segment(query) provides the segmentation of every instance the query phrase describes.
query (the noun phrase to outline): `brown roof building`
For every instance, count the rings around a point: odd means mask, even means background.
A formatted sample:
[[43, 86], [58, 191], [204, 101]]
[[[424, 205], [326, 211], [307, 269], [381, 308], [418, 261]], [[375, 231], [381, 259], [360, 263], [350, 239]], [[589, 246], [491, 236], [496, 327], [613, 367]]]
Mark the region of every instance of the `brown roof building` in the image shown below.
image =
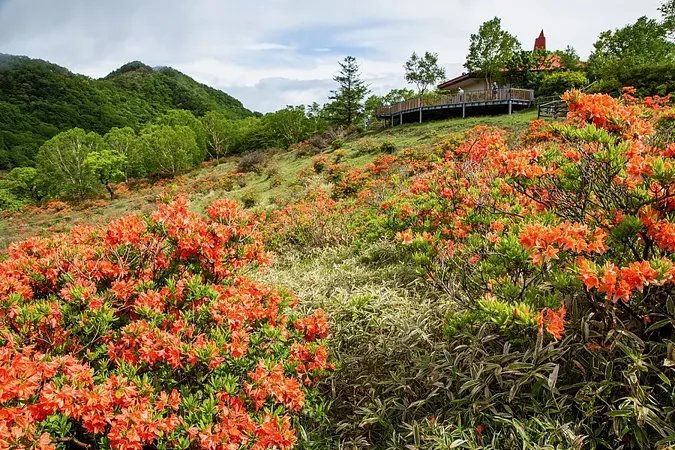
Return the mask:
[[[477, 91], [488, 90], [491, 88], [487, 84], [485, 78], [477, 74], [463, 74], [457, 77], [438, 85], [438, 89], [442, 90], [453, 91], [461, 88], [465, 91]], [[537, 62], [535, 67], [529, 69], [535, 71], [554, 70], [564, 68], [559, 55], [550, 53], [546, 53], [546, 39], [543, 29], [539, 35], [535, 40], [533, 52], [541, 51], [544, 56], [541, 60]], [[504, 71], [507, 69], [501, 69]]]

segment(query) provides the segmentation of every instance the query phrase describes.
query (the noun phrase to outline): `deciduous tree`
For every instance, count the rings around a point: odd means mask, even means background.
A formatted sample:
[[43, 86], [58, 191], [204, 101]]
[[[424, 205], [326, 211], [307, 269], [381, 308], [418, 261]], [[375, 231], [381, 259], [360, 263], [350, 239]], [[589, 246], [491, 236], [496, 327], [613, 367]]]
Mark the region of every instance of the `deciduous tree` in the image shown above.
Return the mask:
[[3, 181], [2, 188], [9, 190], [14, 195], [20, 198], [40, 201], [45, 195], [44, 187], [40, 180], [38, 170], [32, 167], [18, 167], [11, 170]]
[[668, 0], [662, 4], [659, 10], [662, 14], [664, 20], [663, 24], [666, 28], [668, 35], [671, 40], [675, 39], [675, 0]]
[[594, 50], [589, 59], [589, 72], [595, 79], [612, 79], [619, 68], [634, 67], [639, 65], [660, 63], [675, 60], [675, 43], [668, 41], [668, 28], [662, 23], [646, 17], [641, 17], [635, 23], [619, 29], [602, 32], [594, 45]]
[[100, 183], [104, 185], [110, 196], [110, 200], [114, 200], [114, 191], [110, 183], [124, 179], [124, 171], [127, 157], [113, 150], [105, 149], [101, 150], [92, 152], [87, 155], [84, 163], [94, 174]]
[[521, 46], [518, 40], [513, 35], [502, 29], [501, 19], [497, 17], [486, 22], [481, 25], [477, 34], [472, 34], [470, 40], [470, 46], [466, 61], [464, 65], [469, 72], [478, 73], [485, 77], [486, 87], [489, 87], [491, 81], [505, 66], [514, 53], [520, 50]]
[[[438, 63], [438, 55], [435, 53], [425, 52], [423, 57], [418, 56], [414, 51], [412, 55], [404, 65], [405, 73], [405, 78], [408, 83], [414, 84], [417, 88], [420, 100], [430, 86], [434, 86], [439, 81], [445, 77], [445, 70]], [[422, 122], [422, 105], [420, 101], [419, 121]]]
[[125, 163], [123, 169], [125, 180], [130, 176], [134, 176], [138, 172], [142, 172], [141, 166], [142, 164], [139, 153], [139, 144], [138, 137], [135, 131], [129, 127], [119, 128], [115, 127], [103, 136], [106, 148], [111, 150], [125, 157]]
[[84, 161], [91, 152], [99, 151], [104, 145], [103, 139], [97, 134], [92, 132], [88, 133], [80, 128], [75, 128], [59, 134], [45, 143], [41, 148], [36, 158], [37, 167], [41, 178], [46, 181], [51, 194], [70, 197], [81, 200], [95, 188], [97, 181], [91, 169]]
[[282, 147], [286, 148], [292, 144], [300, 141], [309, 138], [313, 127], [310, 119], [306, 116], [305, 107], [301, 105], [296, 107], [290, 106], [275, 112], [267, 114], [263, 119], [264, 128], [268, 146]]
[[563, 51], [558, 51], [554, 52], [558, 57], [563, 68], [567, 70], [578, 70], [583, 68], [580, 57], [574, 47], [568, 45]]
[[147, 174], [155, 174], [167, 176], [173, 176], [185, 170], [194, 164], [200, 151], [197, 145], [194, 133], [191, 128], [184, 126], [153, 125], [143, 130], [140, 137], [143, 165]]
[[207, 151], [210, 157], [214, 159], [218, 162], [221, 157], [229, 153], [230, 149], [235, 146], [240, 136], [240, 130], [237, 124], [223, 114], [217, 111], [211, 111], [202, 118], [202, 122], [206, 137], [207, 147]]
[[421, 57], [414, 52], [404, 66], [405, 72], [405, 78], [407, 82], [416, 86], [420, 97], [428, 90], [430, 86], [434, 86], [439, 81], [445, 78], [445, 69], [438, 64], [438, 55], [435, 53], [425, 52], [424, 56]]
[[207, 150], [207, 138], [204, 126], [200, 120], [196, 118], [192, 112], [184, 110], [170, 110], [155, 122], [160, 125], [177, 126], [187, 126], [193, 131], [198, 150], [192, 155], [194, 164], [199, 164], [206, 158]]

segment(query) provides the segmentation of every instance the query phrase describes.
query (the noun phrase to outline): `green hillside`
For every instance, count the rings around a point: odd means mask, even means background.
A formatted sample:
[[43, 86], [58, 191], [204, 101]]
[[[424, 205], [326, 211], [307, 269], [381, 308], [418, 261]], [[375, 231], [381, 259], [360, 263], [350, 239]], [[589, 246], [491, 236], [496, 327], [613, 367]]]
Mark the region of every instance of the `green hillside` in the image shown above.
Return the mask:
[[186, 109], [200, 116], [211, 110], [219, 110], [232, 118], [242, 118], [254, 115], [241, 102], [225, 93], [199, 83], [178, 71], [170, 68], [152, 68], [139, 62], [128, 63], [102, 79], [94, 79], [71, 72], [65, 68], [45, 61], [10, 55], [0, 54], [0, 169], [30, 165], [41, 144], [61, 131], [76, 127], [103, 134], [111, 128], [129, 126], [136, 129], [146, 122], [171, 109]]

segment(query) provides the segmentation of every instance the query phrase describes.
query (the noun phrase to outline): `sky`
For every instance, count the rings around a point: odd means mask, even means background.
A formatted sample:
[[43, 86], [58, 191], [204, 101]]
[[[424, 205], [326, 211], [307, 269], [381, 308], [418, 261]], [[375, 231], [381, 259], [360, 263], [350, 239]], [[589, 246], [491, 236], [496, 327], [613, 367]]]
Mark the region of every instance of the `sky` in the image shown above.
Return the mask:
[[393, 88], [405, 87], [403, 65], [412, 52], [435, 51], [449, 78], [461, 75], [471, 33], [475, 33], [483, 22], [497, 16], [502, 19], [502, 26], [520, 40], [524, 48], [529, 49], [541, 30], [545, 31], [549, 51], [572, 45], [584, 59], [588, 56], [599, 33], [631, 23], [641, 16], [658, 17], [659, 0], [342, 0], [0, 0], [0, 52], [44, 59], [90, 77], [102, 77], [127, 62], [138, 60], [152, 66], [171, 66], [204, 83], [224, 91], [241, 100], [250, 109], [266, 113], [289, 105], [323, 103], [335, 85], [332, 79], [338, 69], [338, 62], [348, 55], [355, 56], [373, 93], [381, 95]]

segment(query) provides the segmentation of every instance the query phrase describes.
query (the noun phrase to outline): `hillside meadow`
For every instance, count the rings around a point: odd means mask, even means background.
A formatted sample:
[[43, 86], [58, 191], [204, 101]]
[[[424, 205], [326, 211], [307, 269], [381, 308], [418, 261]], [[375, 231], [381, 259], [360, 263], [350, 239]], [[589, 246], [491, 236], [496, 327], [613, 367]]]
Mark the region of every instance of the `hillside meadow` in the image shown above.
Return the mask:
[[1, 264], [0, 443], [8, 448], [407, 449], [675, 449], [675, 303], [673, 293], [675, 147], [672, 138], [675, 116], [668, 97], [635, 98], [629, 88], [620, 99], [571, 91], [564, 95], [571, 111], [565, 122], [536, 121], [536, 112], [404, 126], [337, 140], [319, 152], [304, 141], [285, 151], [256, 152], [207, 164], [174, 178], [117, 184], [118, 200], [92, 200], [79, 205], [53, 201], [2, 216], [2, 239], [6, 257]]
[[[27, 237], [68, 231], [74, 224], [102, 225], [131, 213], [153, 211], [156, 207], [155, 200], [162, 192], [183, 192], [193, 203], [192, 208], [199, 211], [213, 199], [225, 197], [241, 200], [249, 196], [258, 209], [268, 209], [305, 194], [305, 189], [299, 181], [298, 173], [314, 164], [311, 156], [292, 149], [288, 151], [276, 150], [269, 152], [247, 171], [238, 171], [237, 166], [242, 157], [237, 155], [223, 159], [217, 164], [213, 161], [205, 163], [200, 167], [178, 176], [165, 179], [143, 179], [130, 183], [119, 183], [115, 188], [117, 198], [111, 202], [103, 196], [77, 203], [54, 200], [37, 207], [25, 206], [18, 212], [1, 212], [0, 225], [0, 248], [6, 249], [10, 243]], [[514, 136], [527, 127], [530, 121], [536, 119], [536, 112], [528, 111], [508, 117], [478, 117], [465, 120], [452, 120], [391, 128], [376, 132], [371, 132], [346, 142], [343, 149], [325, 149], [325, 154], [355, 167], [364, 166], [381, 154], [380, 146], [385, 142], [389, 142], [400, 148], [430, 143], [449, 133], [459, 133], [482, 123], [498, 126], [513, 131]]]

